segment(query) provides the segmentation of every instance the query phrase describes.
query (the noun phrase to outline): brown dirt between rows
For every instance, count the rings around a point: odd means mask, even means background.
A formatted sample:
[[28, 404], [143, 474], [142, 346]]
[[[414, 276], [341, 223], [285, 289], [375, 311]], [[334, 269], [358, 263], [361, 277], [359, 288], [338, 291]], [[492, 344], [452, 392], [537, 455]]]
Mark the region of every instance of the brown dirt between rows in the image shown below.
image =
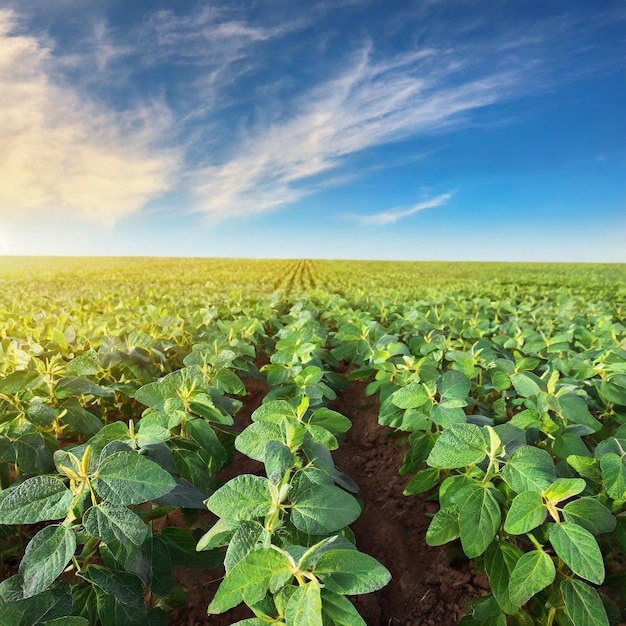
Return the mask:
[[[427, 514], [437, 511], [437, 504], [423, 495], [405, 497], [402, 493], [410, 477], [397, 474], [406, 449], [395, 439], [391, 430], [378, 425], [378, 401], [376, 397], [365, 397], [365, 383], [356, 380], [329, 406], [350, 418], [353, 424], [347, 438], [333, 454], [336, 466], [354, 479], [360, 487], [359, 496], [364, 502], [364, 512], [351, 526], [356, 536], [358, 549], [375, 557], [389, 569], [392, 575], [391, 582], [380, 591], [352, 598], [368, 626], [456, 625], [463, 614], [466, 601], [486, 593], [487, 580], [484, 574], [474, 572], [458, 546], [434, 548], [425, 545], [425, 535], [430, 519]], [[222, 615], [207, 616], [206, 608], [219, 585], [221, 573], [178, 570], [175, 580], [189, 589], [189, 598], [186, 604], [170, 614], [170, 624], [190, 626], [226, 626], [253, 615], [244, 604]], [[269, 389], [263, 382], [248, 380], [246, 384], [249, 394], [238, 419], [243, 426]], [[263, 474], [263, 465], [237, 454], [234, 461], [219, 476], [225, 481], [241, 473]], [[211, 513], [206, 512], [201, 519], [209, 526], [212, 522]]]

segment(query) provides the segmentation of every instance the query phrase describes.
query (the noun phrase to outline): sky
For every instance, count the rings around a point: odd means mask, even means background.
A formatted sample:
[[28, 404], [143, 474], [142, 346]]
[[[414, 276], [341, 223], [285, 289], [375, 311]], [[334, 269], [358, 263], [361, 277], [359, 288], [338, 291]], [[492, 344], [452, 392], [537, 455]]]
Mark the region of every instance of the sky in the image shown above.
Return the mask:
[[626, 262], [626, 3], [622, 0], [309, 0], [192, 1], [188, 0], [0, 0], [0, 254], [446, 260]]

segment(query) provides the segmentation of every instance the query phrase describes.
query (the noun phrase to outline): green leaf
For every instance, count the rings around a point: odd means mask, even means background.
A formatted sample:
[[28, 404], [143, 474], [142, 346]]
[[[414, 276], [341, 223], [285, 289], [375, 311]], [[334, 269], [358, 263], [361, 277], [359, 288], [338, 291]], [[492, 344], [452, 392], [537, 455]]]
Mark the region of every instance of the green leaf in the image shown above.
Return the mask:
[[54, 408], [43, 403], [38, 398], [29, 405], [26, 411], [26, 418], [33, 424], [41, 427], [45, 429], [51, 427], [54, 423], [57, 417], [57, 412]]
[[549, 501], [553, 503], [558, 503], [582, 492], [586, 487], [586, 482], [582, 479], [557, 478], [544, 492], [544, 497]]
[[135, 392], [135, 399], [139, 402], [149, 407], [158, 408], [163, 408], [166, 399], [177, 397], [176, 389], [171, 383], [167, 382], [156, 381], [143, 386]]
[[96, 356], [87, 354], [83, 354], [72, 359], [68, 364], [66, 370], [69, 375], [74, 376], [89, 376], [98, 374], [100, 370], [100, 365]]
[[90, 622], [86, 618], [77, 616], [65, 616], [42, 622], [42, 626], [90, 626]]
[[513, 374], [510, 378], [518, 394], [525, 398], [538, 395], [540, 392], [548, 390], [545, 382], [535, 375], [530, 372], [522, 372], [517, 374]]
[[201, 419], [195, 419], [187, 422], [186, 426], [188, 435], [197, 443], [200, 445], [203, 450], [209, 454], [212, 459], [212, 467], [216, 471], [224, 465], [228, 460], [228, 454], [212, 427], [205, 421]]
[[472, 493], [461, 507], [459, 515], [459, 527], [462, 546], [465, 553], [469, 558], [476, 558], [482, 554], [494, 539], [501, 522], [501, 514], [500, 507], [491, 489], [487, 488], [482, 488]]
[[460, 510], [458, 506], [454, 505], [439, 510], [432, 519], [426, 534], [426, 543], [430, 546], [439, 546], [454, 540], [460, 536], [459, 521], [459, 514]]
[[341, 595], [353, 595], [369, 593], [382, 588], [390, 581], [391, 575], [387, 569], [374, 558], [366, 554], [353, 550], [340, 549], [327, 552], [320, 557], [313, 572], [322, 578], [326, 589]]
[[510, 543], [502, 542], [495, 542], [489, 545], [485, 553], [484, 561], [486, 570], [489, 578], [490, 586], [495, 598], [502, 610], [509, 614], [517, 612], [518, 606], [511, 601], [509, 595], [509, 583], [511, 575], [519, 559], [523, 556], [523, 552], [518, 548]]
[[480, 427], [472, 424], [454, 424], [443, 431], [437, 440], [426, 461], [429, 466], [444, 469], [452, 469], [478, 463], [486, 457], [487, 445]]
[[299, 587], [292, 595], [287, 605], [285, 615], [285, 622], [291, 626], [323, 626], [321, 591], [319, 583], [316, 579], [308, 583], [303, 587]]
[[545, 521], [547, 515], [547, 511], [541, 494], [535, 491], [525, 491], [516, 496], [513, 500], [504, 525], [504, 530], [509, 533], [515, 535], [525, 534], [540, 525]]
[[321, 594], [323, 615], [337, 624], [341, 624], [347, 626], [367, 626], [365, 622], [351, 602], [343, 596], [332, 592], [327, 589], [322, 589]]
[[138, 546], [142, 544], [148, 536], [149, 528], [138, 515], [124, 506], [116, 505], [107, 502], [103, 502], [98, 505], [92, 507], [83, 515], [83, 523], [86, 531], [91, 535], [101, 540], [108, 545], [118, 541], [121, 545], [131, 544]]
[[135, 626], [135, 624], [148, 624], [147, 612], [143, 596], [143, 584], [139, 578], [129, 573], [114, 571], [100, 566], [90, 565], [80, 573], [80, 576], [91, 582], [96, 588], [97, 605], [98, 615], [103, 626]]
[[531, 446], [523, 446], [516, 450], [502, 470], [502, 475], [511, 488], [518, 493], [530, 490], [542, 493], [555, 481], [556, 477], [554, 462], [548, 451]]
[[601, 599], [597, 591], [585, 583], [577, 579], [566, 579], [561, 582], [560, 588], [567, 615], [575, 626], [609, 626], [609, 620]]
[[85, 378], [73, 377], [67, 377], [60, 380], [56, 385], [54, 394], [59, 399], [83, 395], [92, 395], [102, 397], [112, 397], [116, 394], [114, 390], [97, 385]]
[[417, 473], [409, 483], [403, 492], [403, 495], [407, 496], [427, 491], [438, 484], [440, 476], [440, 470], [435, 468], [428, 468]]
[[600, 460], [601, 469], [605, 487], [607, 494], [612, 498], [616, 500], [622, 500], [626, 499], [626, 455], [621, 457], [613, 453], [605, 453]]
[[604, 581], [605, 573], [602, 555], [596, 540], [590, 532], [577, 524], [565, 522], [551, 526], [549, 536], [552, 545], [558, 555], [575, 574], [596, 584], [600, 584]]
[[335, 434], [340, 434], [345, 433], [351, 428], [352, 423], [348, 418], [341, 414], [328, 408], [323, 407], [315, 410], [312, 414], [309, 420], [309, 424], [320, 426]]
[[578, 455], [567, 455], [567, 462], [577, 473], [595, 483], [601, 483], [602, 477], [600, 465], [600, 460], [586, 456]]
[[282, 480], [286, 472], [294, 466], [294, 456], [289, 447], [278, 441], [269, 441], [266, 446], [265, 459], [266, 472], [269, 479], [273, 484], [278, 485]]
[[412, 382], [400, 388], [391, 395], [391, 402], [397, 407], [401, 409], [407, 409], [416, 408], [425, 404], [430, 400], [427, 392], [421, 384]]
[[563, 509], [563, 516], [565, 521], [577, 524], [588, 530], [591, 534], [596, 535], [611, 532], [615, 529], [617, 521], [616, 517], [601, 503], [597, 500], [591, 497], [584, 497], [568, 503]]
[[281, 429], [279, 425], [271, 422], [263, 421], [254, 422], [241, 432], [235, 440], [235, 448], [250, 458], [261, 462], [265, 462], [265, 451], [268, 442], [273, 441], [283, 442], [284, 438]]
[[262, 477], [252, 475], [242, 474], [231, 480], [215, 492], [206, 502], [207, 508], [217, 516], [234, 520], [251, 520], [267, 515], [271, 510], [273, 503], [268, 480]]
[[4, 605], [2, 598], [0, 598], [1, 617], [3, 626], [38, 626], [52, 620], [68, 616], [72, 611], [72, 595], [64, 588], [56, 587], [27, 599]]
[[581, 424], [588, 427], [593, 432], [597, 432], [602, 428], [602, 424], [592, 416], [588, 409], [587, 405], [584, 399], [574, 393], [568, 393], [558, 398], [558, 400], [562, 415], [570, 422], [577, 424]]
[[509, 585], [509, 596], [511, 603], [519, 607], [525, 604], [529, 599], [549, 585], [554, 581], [556, 574], [556, 570], [553, 562], [549, 555], [542, 551], [534, 550], [523, 555], [517, 562], [511, 574]]
[[250, 605], [261, 601], [265, 596], [270, 586], [270, 581], [274, 578], [290, 572], [290, 562], [287, 556], [271, 548], [263, 548], [254, 551], [249, 554], [233, 568], [222, 582], [215, 596], [209, 605], [207, 610], [208, 614], [219, 614], [235, 607], [243, 601]]
[[94, 487], [102, 498], [113, 504], [124, 505], [139, 504], [163, 496], [174, 488], [176, 484], [175, 480], [168, 472], [152, 461], [134, 452], [126, 452], [122, 451], [108, 456], [100, 463], [97, 478], [94, 482]]
[[36, 476], [25, 481], [16, 487], [0, 492], [0, 524], [30, 524], [44, 521], [60, 519], [66, 516], [74, 495], [60, 480], [51, 476]]
[[453, 370], [447, 372], [437, 380], [437, 389], [442, 397], [448, 400], [465, 400], [470, 392], [471, 386], [471, 381], [465, 374], [457, 370]]
[[282, 423], [283, 419], [286, 417], [295, 417], [295, 413], [294, 409], [287, 401], [281, 400], [265, 402], [254, 411], [251, 417], [253, 422], [258, 422], [263, 421], [278, 424]]
[[291, 520], [296, 528], [311, 535], [332, 533], [343, 528], [357, 519], [361, 512], [361, 508], [355, 498], [338, 487], [327, 485], [316, 485], [297, 494], [296, 500], [292, 501]]
[[229, 543], [224, 560], [224, 566], [227, 574], [232, 569], [250, 553], [258, 547], [262, 547], [258, 544], [264, 540], [270, 543], [270, 539], [269, 534], [262, 525], [257, 522], [251, 521], [245, 521], [237, 529], [233, 535]]
[[235, 521], [223, 518], [218, 520], [210, 530], [199, 539], [196, 548], [199, 551], [209, 550], [220, 547], [227, 546], [231, 538], [238, 527], [239, 523]]
[[24, 597], [28, 598], [46, 590], [63, 571], [72, 557], [76, 548], [76, 537], [73, 530], [65, 526], [54, 526], [50, 525], [38, 532], [31, 540], [26, 548], [24, 555], [19, 567], [19, 573], [23, 576], [24, 586]]

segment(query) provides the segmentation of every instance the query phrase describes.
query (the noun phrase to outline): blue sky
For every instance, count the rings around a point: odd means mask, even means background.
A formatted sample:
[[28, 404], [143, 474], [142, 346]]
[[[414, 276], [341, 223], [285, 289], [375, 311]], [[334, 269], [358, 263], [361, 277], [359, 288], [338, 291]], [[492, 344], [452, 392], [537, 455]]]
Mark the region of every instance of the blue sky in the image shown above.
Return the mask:
[[457, 0], [232, 1], [6, 0], [0, 4], [0, 253], [399, 259], [436, 260], [626, 261], [626, 6], [623, 1]]

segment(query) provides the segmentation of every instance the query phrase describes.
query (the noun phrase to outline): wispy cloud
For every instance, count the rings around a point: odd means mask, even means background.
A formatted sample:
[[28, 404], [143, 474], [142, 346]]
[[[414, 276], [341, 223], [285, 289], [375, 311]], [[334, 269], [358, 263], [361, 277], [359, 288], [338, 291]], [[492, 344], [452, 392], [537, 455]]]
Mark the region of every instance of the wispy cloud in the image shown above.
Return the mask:
[[409, 208], [401, 207], [387, 210], [373, 214], [366, 214], [353, 213], [343, 216], [347, 219], [352, 219], [356, 220], [365, 226], [384, 226], [388, 224], [392, 224], [421, 211], [428, 209], [440, 207], [446, 204], [453, 194], [451, 193], [445, 193], [428, 200], [417, 203]]
[[202, 168], [194, 175], [198, 211], [219, 218], [262, 213], [295, 201], [312, 192], [312, 178], [331, 173], [344, 163], [349, 156], [376, 146], [452, 126], [465, 114], [503, 99], [509, 95], [518, 77], [511, 71], [465, 79], [459, 72], [459, 64], [444, 58], [438, 51], [431, 49], [397, 55], [381, 63], [373, 61], [370, 47], [362, 50], [343, 73], [312, 89], [290, 103], [294, 111], [286, 120], [253, 129], [235, 147], [230, 157], [221, 163]]
[[171, 188], [182, 157], [178, 150], [160, 147], [171, 121], [170, 110], [162, 103], [140, 104], [120, 113], [94, 101], [63, 82], [55, 71], [56, 60], [50, 48], [35, 36], [19, 34], [16, 13], [3, 9], [0, 13], [0, 153], [2, 180], [0, 187], [0, 215], [59, 215], [110, 224], [124, 216], [137, 212], [149, 201]]

